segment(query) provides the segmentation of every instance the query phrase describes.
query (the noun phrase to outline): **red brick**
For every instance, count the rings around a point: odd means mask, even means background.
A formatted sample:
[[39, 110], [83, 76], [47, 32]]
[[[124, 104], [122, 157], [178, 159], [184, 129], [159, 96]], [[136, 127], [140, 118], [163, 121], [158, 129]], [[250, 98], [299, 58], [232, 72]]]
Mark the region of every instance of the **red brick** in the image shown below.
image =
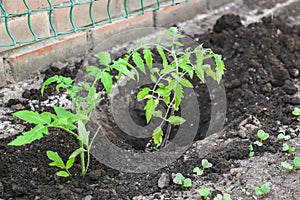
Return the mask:
[[[123, 20], [114, 22], [110, 24], [102, 26], [92, 29], [92, 36], [93, 42], [95, 47], [97, 47], [101, 44], [102, 46], [102, 50], [104, 50], [117, 45], [123, 43], [127, 41], [132, 41], [147, 34], [149, 34], [155, 29], [150, 29], [154, 27], [153, 20], [153, 12], [148, 12], [143, 15], [141, 15]], [[133, 30], [130, 32], [125, 32], [129, 30]], [[147, 29], [142, 29], [146, 27]]]
[[16, 81], [26, 80], [34, 75], [39, 71], [50, 65], [50, 64], [59, 60], [63, 60], [71, 57], [75, 57], [82, 56], [88, 51], [87, 36], [86, 32], [81, 32], [66, 36], [61, 36], [52, 40], [47, 40], [27, 46], [26, 48], [23, 48], [11, 54], [7, 59], [10, 63], [13, 76]]
[[[24, 0], [2, 0], [2, 4], [3, 4], [7, 12], [25, 12], [28, 10], [23, 1]], [[35, 9], [46, 8], [44, 7], [49, 7], [49, 4], [47, 0], [28, 0], [28, 6], [29, 6], [31, 10]], [[54, 5], [60, 4], [67, 1], [68, 0], [66, 0], [51, 0], [53, 6]]]
[[[25, 40], [31, 40], [34, 38], [29, 28], [27, 21], [27, 16], [23, 16], [15, 19], [11, 21], [9, 21], [8, 26], [11, 33], [15, 39], [20, 41]], [[41, 36], [49, 36], [50, 34], [50, 27], [47, 12], [43, 12], [32, 15], [31, 16], [31, 23], [33, 30], [38, 37]], [[0, 44], [11, 44], [12, 42], [6, 30], [5, 25], [3, 22], [1, 25], [0, 23]]]

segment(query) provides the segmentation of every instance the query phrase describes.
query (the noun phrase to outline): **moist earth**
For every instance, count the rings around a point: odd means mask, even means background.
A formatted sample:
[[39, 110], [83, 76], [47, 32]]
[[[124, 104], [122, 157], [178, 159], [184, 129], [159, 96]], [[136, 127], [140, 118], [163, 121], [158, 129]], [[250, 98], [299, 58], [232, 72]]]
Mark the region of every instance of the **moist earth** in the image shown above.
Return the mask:
[[[52, 129], [50, 134], [41, 140], [22, 147], [11, 147], [6, 145], [13, 137], [2, 139], [0, 146], [0, 198], [5, 199], [130, 199], [147, 199], [160, 198], [160, 193], [164, 194], [171, 199], [181, 199], [185, 198], [202, 199], [199, 195], [192, 193], [189, 197], [183, 189], [172, 183], [168, 184], [164, 189], [159, 188], [157, 183], [162, 173], [168, 174], [171, 182], [172, 174], [179, 172], [193, 179], [198, 186], [200, 183], [209, 182], [214, 194], [225, 192], [219, 190], [219, 185], [225, 180], [233, 180], [241, 186], [247, 187], [247, 179], [240, 174], [244, 171], [233, 172], [232, 169], [239, 169], [256, 160], [262, 163], [266, 162], [271, 168], [277, 160], [281, 153], [281, 143], [276, 139], [279, 129], [286, 129], [293, 139], [299, 137], [299, 124], [291, 113], [294, 107], [300, 105], [299, 92], [300, 48], [300, 26], [289, 27], [279, 18], [263, 18], [262, 23], [253, 23], [246, 27], [242, 25], [240, 17], [235, 15], [224, 15], [215, 24], [212, 31], [202, 35], [195, 35], [193, 39], [203, 45], [222, 55], [227, 69], [223, 80], [227, 97], [227, 110], [226, 121], [223, 131], [204, 140], [195, 142], [186, 153], [171, 165], [155, 172], [138, 174], [120, 172], [104, 165], [92, 158], [90, 171], [86, 177], [81, 177], [79, 163], [77, 159], [75, 166], [71, 171], [72, 175], [70, 178], [59, 178], [55, 176], [56, 169], [49, 166], [49, 161], [45, 152], [48, 150], [57, 151], [65, 161], [70, 154], [78, 145], [76, 140], [64, 132]], [[46, 91], [46, 97], [41, 97], [38, 89], [27, 90], [21, 95], [27, 100], [10, 99], [6, 105], [8, 107], [31, 109], [28, 105], [29, 100], [45, 101], [48, 97], [59, 93], [51, 86]], [[67, 76], [74, 78], [78, 69], [82, 66], [82, 60], [71, 67], [61, 69], [54, 67], [47, 69], [44, 73], [47, 78], [55, 74]], [[255, 157], [250, 159], [248, 145], [257, 139], [256, 133], [260, 127], [271, 135], [261, 148], [254, 145]], [[204, 158], [213, 164], [212, 168], [208, 169], [200, 180], [191, 174], [194, 166], [199, 166]], [[288, 199], [300, 199], [300, 192], [293, 188], [293, 193], [286, 191]], [[38, 103], [35, 110], [53, 112], [52, 107], [46, 107]], [[237, 196], [242, 194], [233, 192], [234, 199], [253, 199], [253, 196]], [[205, 87], [197, 81], [193, 80], [194, 84], [200, 88], [197, 92], [203, 96], [201, 90], [205, 91]], [[296, 172], [293, 181], [299, 186], [299, 172]], [[275, 190], [268, 198], [272, 199], [285, 199], [277, 197]], [[23, 123], [11, 117], [12, 123]], [[125, 148], [136, 149], [130, 144], [126, 144]], [[268, 181], [260, 178], [256, 186], [263, 184], [260, 180]], [[201, 122], [204, 127], [209, 117]], [[279, 172], [284, 176], [288, 173], [283, 170]], [[31, 126], [26, 124], [25, 130], [29, 130]], [[210, 110], [202, 111], [209, 113], [203, 116], [209, 116]], [[296, 150], [299, 154], [299, 142]], [[266, 154], [269, 160], [264, 160]], [[275, 186], [280, 188], [281, 184]]]

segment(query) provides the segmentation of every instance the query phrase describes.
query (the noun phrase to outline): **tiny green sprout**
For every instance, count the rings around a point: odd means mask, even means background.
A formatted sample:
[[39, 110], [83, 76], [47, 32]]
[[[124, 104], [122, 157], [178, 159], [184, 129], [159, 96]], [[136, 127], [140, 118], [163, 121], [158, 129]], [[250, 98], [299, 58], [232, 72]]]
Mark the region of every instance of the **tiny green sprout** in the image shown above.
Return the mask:
[[57, 176], [64, 177], [69, 177], [71, 175], [69, 171], [68, 170], [73, 166], [75, 158], [74, 157], [70, 158], [69, 159], [66, 164], [64, 163], [62, 159], [58, 154], [57, 152], [49, 151], [47, 151], [47, 157], [54, 162], [49, 163], [49, 166], [54, 166], [60, 168], [61, 170], [56, 173]]
[[251, 194], [248, 190], [248, 189], [243, 188], [242, 191], [246, 196], [250, 196]]
[[271, 189], [267, 184], [262, 184], [264, 185], [260, 185], [262, 186], [260, 187], [255, 188], [255, 192], [257, 196], [261, 196], [263, 200], [266, 195], [267, 194], [269, 193]]
[[269, 138], [269, 134], [262, 130], [258, 130], [257, 135], [259, 139], [259, 141], [255, 141], [254, 144], [256, 144], [258, 146], [262, 146], [263, 145], [263, 141]]
[[278, 135], [277, 138], [282, 141], [282, 142], [287, 141], [291, 139], [291, 136], [285, 133], [287, 132], [284, 130], [280, 130]]
[[190, 178], [185, 178], [181, 173], [177, 173], [174, 178], [173, 181], [174, 183], [182, 186], [182, 187], [187, 189], [191, 187], [192, 186], [192, 182]]
[[291, 153], [295, 151], [295, 147], [289, 145], [285, 143], [284, 143], [282, 147], [282, 151], [286, 153], [285, 154], [288, 158], [291, 154]]
[[291, 164], [287, 162], [286, 161], [281, 163], [281, 166], [292, 171], [294, 171], [300, 168], [300, 157], [295, 157], [293, 161], [293, 164]]
[[202, 162], [202, 169], [198, 168], [200, 167], [195, 167], [193, 170], [193, 172], [197, 174], [199, 176], [203, 175], [205, 169], [207, 169], [213, 166], [212, 163], [210, 163], [207, 159], [203, 159]]
[[217, 196], [215, 196], [213, 200], [231, 200], [231, 198], [230, 194], [225, 194], [222, 196], [221, 194], [217, 194]]
[[292, 112], [293, 115], [297, 116], [297, 120], [300, 121], [300, 108], [297, 107], [296, 106]]
[[253, 147], [253, 146], [251, 143], [248, 147], [249, 151], [249, 156], [252, 157], [253, 157], [255, 153]]
[[209, 198], [210, 193], [210, 189], [208, 188], [201, 188], [200, 190], [199, 188], [199, 193], [203, 198], [204, 200], [208, 200]]
[[[159, 200], [170, 200], [170, 198], [167, 198], [163, 196], [165, 195], [161, 195]], [[154, 199], [157, 200], [159, 199]]]

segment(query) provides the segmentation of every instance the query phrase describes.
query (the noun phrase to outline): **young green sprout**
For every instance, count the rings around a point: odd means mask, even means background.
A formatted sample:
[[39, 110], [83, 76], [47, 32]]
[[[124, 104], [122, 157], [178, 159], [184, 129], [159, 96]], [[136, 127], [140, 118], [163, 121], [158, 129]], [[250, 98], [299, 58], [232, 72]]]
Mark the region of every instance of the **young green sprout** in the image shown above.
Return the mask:
[[295, 151], [295, 147], [289, 145], [285, 143], [284, 143], [282, 147], [282, 151], [286, 153], [285, 154], [288, 158], [292, 153], [293, 152]]
[[230, 194], [226, 194], [222, 195], [221, 194], [217, 194], [217, 196], [215, 196], [213, 200], [231, 200], [231, 198]]
[[181, 173], [177, 173], [174, 178], [173, 181], [175, 184], [182, 185], [180, 186], [187, 189], [190, 188], [192, 186], [192, 182], [190, 178], [185, 178]]
[[208, 200], [209, 198], [209, 196], [211, 192], [209, 188], [201, 188], [200, 190], [199, 188], [199, 193], [203, 198], [204, 200]]
[[249, 189], [243, 188], [242, 191], [246, 196], [250, 196], [252, 194], [247, 190]]
[[53, 161], [53, 162], [50, 163], [49, 166], [54, 166], [59, 168], [62, 169], [55, 174], [58, 176], [63, 177], [67, 177], [71, 176], [70, 172], [68, 170], [73, 166], [75, 159], [74, 157], [68, 159], [67, 163], [65, 164], [61, 158], [58, 154], [57, 152], [49, 151], [47, 151], [47, 155], [49, 159]]
[[291, 136], [285, 133], [287, 132], [284, 130], [280, 130], [278, 135], [277, 138], [282, 142], [287, 141], [291, 139]]
[[253, 147], [253, 146], [251, 143], [248, 147], [249, 151], [249, 156], [252, 157], [253, 157], [255, 153]]
[[254, 144], [256, 144], [258, 146], [262, 146], [263, 145], [263, 141], [264, 141], [269, 138], [269, 134], [262, 130], [258, 130], [257, 135], [259, 139], [259, 141], [255, 141]]
[[202, 162], [202, 168], [196, 167], [193, 169], [194, 174], [195, 173], [199, 176], [203, 175], [205, 169], [207, 169], [211, 167], [212, 167], [212, 163], [208, 162], [208, 161], [207, 159], [203, 159]]
[[260, 187], [255, 188], [255, 192], [257, 196], [261, 196], [263, 200], [266, 195], [267, 194], [269, 193], [271, 189], [267, 184], [262, 184], [264, 185], [260, 185], [262, 186]]
[[297, 120], [300, 121], [300, 108], [297, 107], [296, 106], [292, 112], [293, 115], [297, 116]]
[[295, 157], [293, 161], [293, 164], [291, 164], [287, 162], [286, 161], [281, 163], [281, 166], [292, 171], [295, 171], [300, 168], [300, 157]]

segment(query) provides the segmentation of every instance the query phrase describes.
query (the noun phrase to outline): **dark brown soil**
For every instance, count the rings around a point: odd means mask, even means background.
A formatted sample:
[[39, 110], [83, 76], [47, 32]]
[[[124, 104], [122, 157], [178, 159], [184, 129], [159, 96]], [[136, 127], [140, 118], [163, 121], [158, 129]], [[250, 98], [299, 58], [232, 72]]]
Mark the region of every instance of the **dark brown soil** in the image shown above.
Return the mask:
[[[298, 91], [294, 80], [299, 79], [300, 61], [300, 27], [288, 27], [283, 22], [276, 19], [265, 18], [262, 23], [251, 24], [247, 27], [242, 26], [237, 16], [227, 15], [219, 19], [211, 33], [196, 36], [197, 41], [212, 49], [216, 52], [223, 55], [227, 69], [224, 80], [228, 104], [227, 115], [227, 120], [222, 138], [225, 139], [239, 137], [237, 131], [239, 123], [251, 115], [259, 119], [264, 130], [270, 133], [271, 139], [263, 147], [255, 148], [257, 157], [265, 152], [275, 153], [280, 151], [279, 143], [276, 142], [278, 120], [282, 124], [292, 125], [296, 123], [290, 111], [296, 106], [300, 104], [300, 99], [292, 96]], [[185, 174], [189, 174], [195, 166], [199, 166], [203, 158], [195, 154], [186, 160], [180, 158], [170, 166], [156, 172], [147, 174], [138, 174], [122, 173], [101, 164], [93, 158], [89, 174], [85, 177], [80, 177], [80, 167], [77, 159], [75, 168], [70, 172], [74, 175], [68, 179], [58, 178], [54, 175], [56, 169], [48, 166], [48, 160], [45, 152], [50, 149], [58, 152], [65, 160], [77, 146], [77, 142], [66, 133], [53, 129], [50, 134], [41, 140], [29, 145], [21, 147], [10, 147], [6, 145], [13, 137], [2, 140], [0, 146], [0, 198], [7, 199], [84, 199], [90, 195], [95, 199], [130, 199], [141, 194], [145, 195], [160, 191], [157, 182], [162, 172], [175, 173], [179, 171]], [[248, 146], [250, 142], [230, 143], [226, 146], [214, 147], [214, 150], [205, 157], [212, 163], [213, 167], [205, 172], [203, 181], [208, 180], [219, 181], [219, 174], [229, 173], [231, 166], [237, 167], [234, 160], [249, 159]], [[61, 70], [53, 68], [46, 71], [47, 77], [53, 74], [60, 73], [67, 76], [76, 77], [76, 66], [73, 71], [69, 69]], [[30, 99], [38, 99], [43, 100], [38, 94], [38, 89], [24, 92], [23, 97]], [[256, 129], [251, 134], [246, 136], [251, 141], [256, 141]], [[21, 102], [17, 100], [9, 100], [8, 107]], [[181, 190], [171, 183], [167, 190]], [[43, 111], [52, 109], [39, 107], [38, 110]], [[53, 88], [47, 90], [48, 95], [53, 93]], [[21, 103], [26, 105], [26, 101]]]

